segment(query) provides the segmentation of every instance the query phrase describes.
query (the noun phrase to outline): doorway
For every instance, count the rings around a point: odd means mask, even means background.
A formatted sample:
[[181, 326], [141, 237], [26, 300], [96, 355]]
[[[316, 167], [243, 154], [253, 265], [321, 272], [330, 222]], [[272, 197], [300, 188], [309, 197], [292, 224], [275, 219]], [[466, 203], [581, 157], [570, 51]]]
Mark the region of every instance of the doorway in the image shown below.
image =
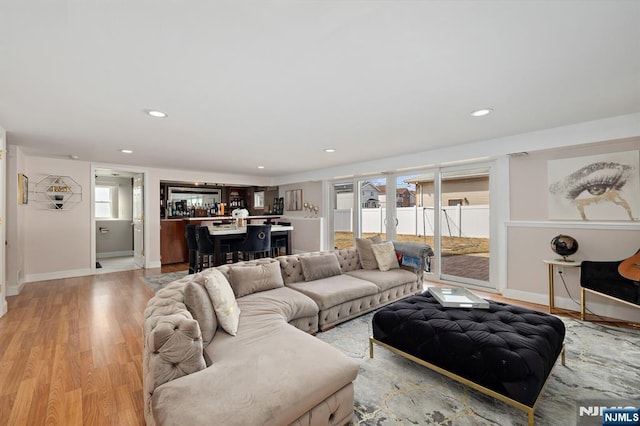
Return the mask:
[[103, 273], [139, 269], [144, 267], [144, 206], [143, 173], [136, 171], [95, 167], [94, 172], [94, 182], [92, 194], [94, 232], [93, 255], [95, 262], [95, 273]]

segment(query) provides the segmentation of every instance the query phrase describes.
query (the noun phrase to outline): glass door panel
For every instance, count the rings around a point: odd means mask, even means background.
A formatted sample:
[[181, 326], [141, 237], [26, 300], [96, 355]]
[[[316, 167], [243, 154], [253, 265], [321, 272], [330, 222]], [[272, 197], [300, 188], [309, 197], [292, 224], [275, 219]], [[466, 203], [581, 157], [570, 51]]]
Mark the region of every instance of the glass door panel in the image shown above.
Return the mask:
[[490, 287], [490, 201], [489, 184], [490, 172], [489, 167], [448, 170], [443, 168], [440, 175], [440, 207], [439, 211], [440, 219], [440, 275], [442, 279], [488, 287]]
[[358, 193], [358, 202], [357, 217], [360, 231], [355, 234], [364, 238], [379, 235], [383, 240], [387, 240], [387, 205], [388, 201], [387, 192], [387, 177], [380, 177], [363, 179], [357, 181]]
[[352, 180], [347, 182], [334, 182], [331, 187], [332, 191], [331, 198], [331, 208], [333, 211], [333, 221], [332, 225], [333, 231], [333, 248], [340, 249], [354, 246], [354, 225], [353, 216], [354, 198], [354, 185]]
[[434, 172], [423, 172], [419, 173], [398, 175], [396, 179], [396, 240], [401, 241], [409, 241], [425, 243], [434, 248], [435, 223], [434, 216]]

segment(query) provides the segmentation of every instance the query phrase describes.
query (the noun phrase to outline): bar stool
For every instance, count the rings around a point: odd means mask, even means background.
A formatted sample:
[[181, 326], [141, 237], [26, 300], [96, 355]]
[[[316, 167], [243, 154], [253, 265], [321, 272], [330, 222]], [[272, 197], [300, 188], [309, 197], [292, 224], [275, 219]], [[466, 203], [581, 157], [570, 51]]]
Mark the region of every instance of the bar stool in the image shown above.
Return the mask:
[[[282, 255], [281, 249], [284, 249], [284, 253], [285, 255], [287, 250], [288, 244], [288, 235], [278, 235], [272, 237], [271, 241], [272, 249], [272, 256], [275, 257]], [[278, 222], [278, 225], [285, 226], [291, 226], [291, 222]]]
[[196, 225], [190, 224], [185, 225], [185, 236], [187, 244], [188, 251], [189, 265], [189, 269], [188, 274], [193, 274], [199, 272], [198, 268], [199, 266], [199, 257], [197, 241], [196, 236]]
[[[215, 265], [215, 246], [212, 240], [211, 241], [209, 230], [207, 226], [196, 226], [195, 230], [198, 249], [197, 272], [201, 272], [204, 268], [208, 268], [219, 265]], [[221, 244], [220, 248], [221, 248], [223, 263], [227, 263], [231, 260], [233, 262], [237, 261], [237, 257], [235, 245], [229, 244]], [[232, 259], [229, 260], [229, 255], [232, 255]]]
[[207, 226], [195, 226], [195, 233], [198, 250], [198, 258], [197, 262], [198, 264], [197, 271], [199, 272], [206, 268], [214, 267], [213, 260], [215, 252], [213, 242], [209, 238], [209, 232]]
[[242, 255], [242, 260], [249, 260], [252, 255], [254, 259], [261, 257], [270, 257], [271, 249], [271, 225], [251, 225], [247, 225], [247, 234], [244, 241], [241, 242], [238, 248]]

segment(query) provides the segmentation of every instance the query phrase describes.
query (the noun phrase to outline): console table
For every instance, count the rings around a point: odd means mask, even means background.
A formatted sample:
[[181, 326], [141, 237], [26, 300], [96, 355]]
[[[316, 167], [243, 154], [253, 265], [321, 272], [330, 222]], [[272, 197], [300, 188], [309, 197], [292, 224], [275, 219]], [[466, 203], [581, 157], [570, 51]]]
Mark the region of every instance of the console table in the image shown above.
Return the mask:
[[558, 259], [551, 260], [544, 260], [543, 262], [547, 264], [548, 266], [549, 304], [549, 313], [553, 313], [555, 307], [554, 284], [554, 277], [555, 267], [580, 267], [582, 262], [581, 260], [570, 261], [566, 261]]

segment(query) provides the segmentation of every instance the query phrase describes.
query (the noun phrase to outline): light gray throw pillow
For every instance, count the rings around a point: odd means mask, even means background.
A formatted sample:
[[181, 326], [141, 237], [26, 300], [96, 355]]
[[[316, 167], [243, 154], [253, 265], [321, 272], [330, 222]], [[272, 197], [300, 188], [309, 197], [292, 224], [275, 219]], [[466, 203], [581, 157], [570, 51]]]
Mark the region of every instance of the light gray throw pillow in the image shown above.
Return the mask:
[[284, 287], [284, 283], [281, 272], [279, 261], [272, 261], [274, 262], [251, 265], [234, 265], [230, 267], [230, 274], [231, 286], [237, 298], [250, 294], [258, 292], [277, 288]]
[[371, 247], [374, 243], [371, 239], [365, 238], [356, 238], [356, 247], [362, 268], [366, 270], [371, 270], [378, 269], [378, 265], [375, 256]]
[[337, 256], [333, 253], [327, 253], [325, 254], [310, 256], [301, 256], [299, 257], [305, 281], [312, 281], [330, 277], [343, 274]]
[[214, 337], [218, 326], [217, 318], [209, 295], [203, 285], [194, 282], [190, 282], [185, 286], [184, 293], [184, 301], [187, 308], [199, 325], [201, 331], [203, 342], [203, 347], [207, 347]]

